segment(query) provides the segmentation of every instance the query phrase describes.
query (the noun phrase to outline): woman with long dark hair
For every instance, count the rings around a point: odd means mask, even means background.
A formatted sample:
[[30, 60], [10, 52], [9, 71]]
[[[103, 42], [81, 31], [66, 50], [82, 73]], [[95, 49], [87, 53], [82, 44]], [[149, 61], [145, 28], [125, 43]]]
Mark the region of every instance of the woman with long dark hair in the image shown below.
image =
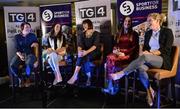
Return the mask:
[[110, 74], [114, 73], [123, 69], [123, 66], [128, 64], [129, 63], [138, 56], [138, 51], [139, 43], [138, 34], [134, 31], [132, 29], [132, 21], [130, 17], [129, 16], [125, 16], [122, 24], [118, 27], [119, 29], [117, 35], [116, 33], [115, 43], [113, 49], [113, 53], [109, 54], [107, 57], [106, 64], [105, 62], [107, 75], [107, 84], [108, 82], [107, 88], [103, 89], [105, 90], [103, 91], [111, 94], [115, 94], [118, 90], [119, 82], [117, 81], [111, 81], [113, 80], [109, 77], [109, 73]]
[[46, 52], [43, 54], [46, 54], [45, 58], [47, 59], [48, 63], [54, 72], [55, 78], [53, 84], [54, 85], [55, 85], [60, 82], [62, 81], [62, 77], [60, 73], [59, 65], [59, 61], [63, 59], [63, 55], [65, 55], [66, 51], [66, 43], [65, 38], [61, 31], [61, 24], [57, 23], [56, 23], [52, 25], [52, 28], [50, 32], [46, 34], [46, 35], [43, 40], [43, 44], [41, 45], [45, 46], [46, 49], [44, 51]]

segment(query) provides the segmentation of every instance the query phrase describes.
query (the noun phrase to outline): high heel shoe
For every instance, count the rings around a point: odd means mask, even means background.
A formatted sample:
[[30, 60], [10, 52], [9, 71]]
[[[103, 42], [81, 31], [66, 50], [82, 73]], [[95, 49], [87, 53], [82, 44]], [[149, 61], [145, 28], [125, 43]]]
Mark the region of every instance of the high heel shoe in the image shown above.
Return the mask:
[[78, 78], [78, 76], [74, 76], [76, 77], [71, 77], [71, 79], [66, 82], [70, 85], [73, 85], [76, 81]]
[[57, 85], [57, 84], [62, 82], [62, 79], [58, 80], [56, 78], [53, 82], [53, 85]]
[[153, 91], [149, 93], [152, 95], [146, 97], [148, 105], [151, 107], [153, 106], [154, 102], [154, 98], [156, 94], [154, 90]]
[[153, 101], [151, 97], [149, 96], [146, 97], [148, 105], [151, 107], [153, 106]]
[[125, 74], [125, 73], [121, 71], [113, 74], [110, 74], [110, 76], [113, 80], [117, 80], [122, 78]]
[[116, 93], [120, 90], [118, 89], [113, 87], [111, 88], [104, 88], [103, 87], [102, 92], [107, 93], [111, 95], [113, 95], [118, 94]]
[[91, 79], [89, 77], [86, 82], [86, 86], [90, 86], [91, 84]]

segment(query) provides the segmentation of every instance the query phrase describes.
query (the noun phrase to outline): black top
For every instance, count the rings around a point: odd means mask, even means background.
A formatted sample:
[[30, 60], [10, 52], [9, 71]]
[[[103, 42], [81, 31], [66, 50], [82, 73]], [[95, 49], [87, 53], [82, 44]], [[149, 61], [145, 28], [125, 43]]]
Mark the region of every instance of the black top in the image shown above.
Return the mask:
[[99, 43], [100, 45], [100, 39], [99, 32], [95, 31], [94, 31], [91, 37], [89, 38], [88, 39], [85, 35], [85, 33], [80, 34], [80, 36], [79, 36], [77, 41], [77, 45], [83, 49], [83, 50], [87, 50], [93, 46], [93, 45], [97, 47], [98, 48]]
[[[172, 66], [171, 61], [172, 63], [171, 59], [172, 45], [174, 40], [174, 36], [173, 35], [172, 30], [167, 28], [161, 27], [160, 32], [159, 39], [159, 43], [160, 47], [159, 50], [161, 53], [160, 57], [161, 55], [163, 59], [163, 64], [162, 68], [169, 70], [171, 70]], [[152, 30], [150, 30], [145, 33], [145, 37], [143, 51], [145, 50], [149, 51], [151, 49], [149, 45], [149, 42], [152, 35]]]
[[[58, 39], [60, 43], [61, 40], [62, 39], [63, 39], [62, 46], [63, 47], [67, 46], [66, 45], [66, 40], [64, 35], [62, 34], [60, 38], [55, 37], [57, 36], [50, 37], [51, 34], [50, 33], [46, 34], [47, 35], [43, 38], [42, 42], [42, 45], [48, 47], [49, 48], [53, 48], [55, 51], [58, 47]], [[51, 46], [50, 41], [50, 40], [54, 41], [52, 43], [54, 44], [54, 48]], [[62, 37], [63, 37], [64, 38], [62, 38]]]

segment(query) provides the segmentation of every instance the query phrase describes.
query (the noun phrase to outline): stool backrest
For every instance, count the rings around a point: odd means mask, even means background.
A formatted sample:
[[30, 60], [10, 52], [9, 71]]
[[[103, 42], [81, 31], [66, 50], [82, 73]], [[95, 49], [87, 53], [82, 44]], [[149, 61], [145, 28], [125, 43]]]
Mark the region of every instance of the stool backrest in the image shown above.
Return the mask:
[[175, 76], [177, 72], [177, 70], [179, 59], [179, 47], [177, 46], [173, 46], [172, 51], [172, 66], [171, 73], [174, 73], [171, 75]]

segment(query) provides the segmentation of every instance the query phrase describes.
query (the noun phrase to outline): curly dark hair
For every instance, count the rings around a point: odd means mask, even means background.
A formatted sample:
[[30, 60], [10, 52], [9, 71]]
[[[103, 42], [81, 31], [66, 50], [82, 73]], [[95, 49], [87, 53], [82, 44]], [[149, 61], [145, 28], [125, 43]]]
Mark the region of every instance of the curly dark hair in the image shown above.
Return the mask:
[[31, 27], [30, 23], [26, 22], [22, 22], [24, 23], [21, 23], [20, 28], [21, 26], [21, 30], [23, 30], [25, 25], [29, 25]]
[[93, 29], [93, 24], [91, 20], [90, 19], [86, 19], [84, 20], [83, 20], [82, 24], [88, 24], [88, 29]]

